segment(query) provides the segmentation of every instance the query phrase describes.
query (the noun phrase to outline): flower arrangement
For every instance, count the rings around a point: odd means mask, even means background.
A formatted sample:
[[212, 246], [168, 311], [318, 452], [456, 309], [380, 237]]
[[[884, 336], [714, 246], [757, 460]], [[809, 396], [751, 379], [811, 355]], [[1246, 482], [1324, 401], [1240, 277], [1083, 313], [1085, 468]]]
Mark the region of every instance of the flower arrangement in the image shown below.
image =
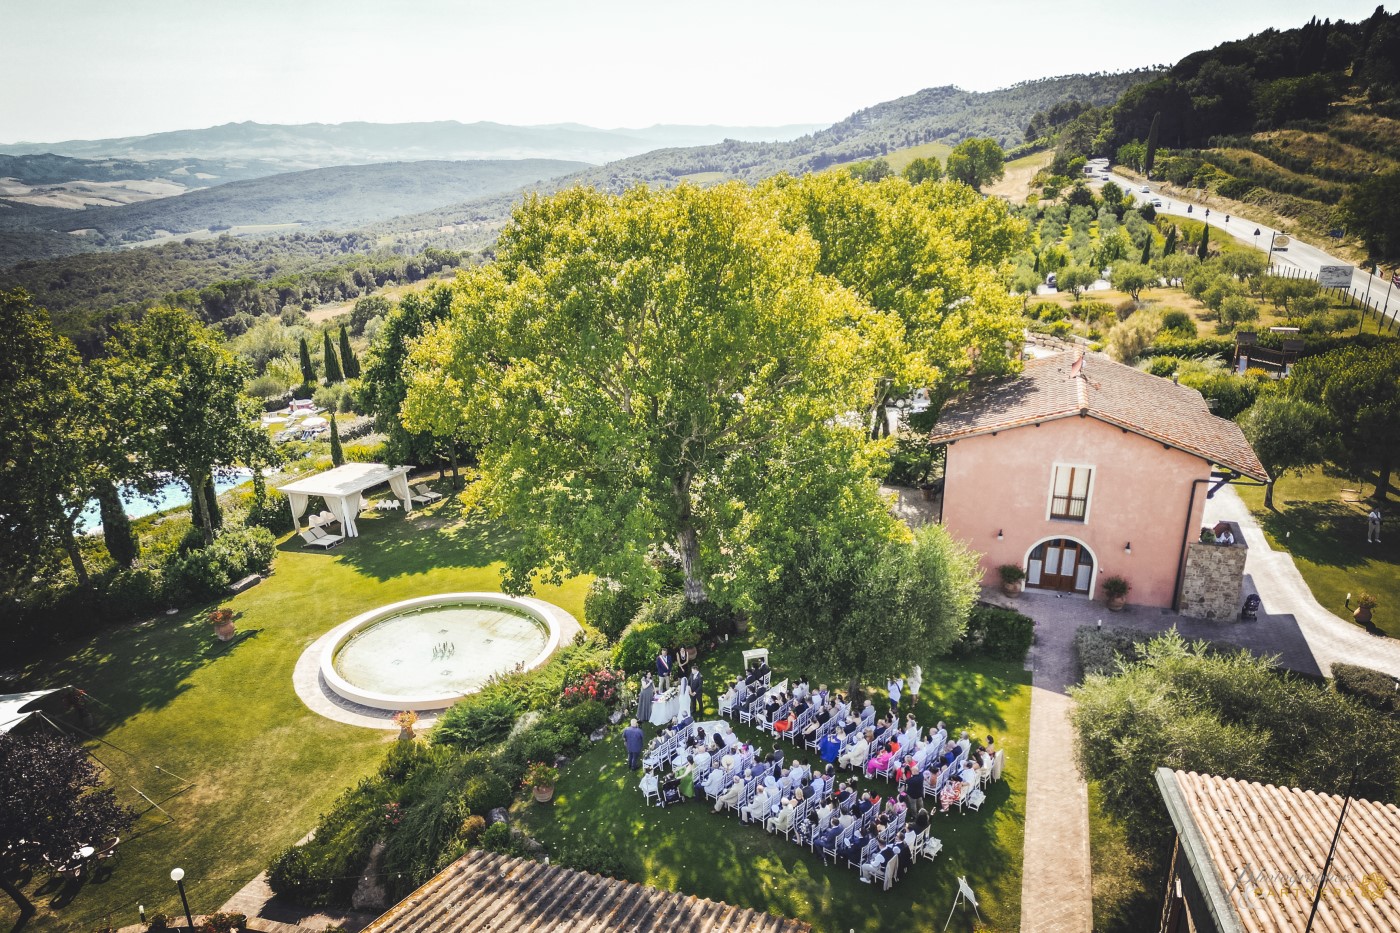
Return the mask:
[[559, 776], [558, 769], [543, 762], [536, 762], [529, 764], [523, 779], [523, 786], [532, 788], [553, 787]]
[[411, 731], [413, 727], [419, 720], [419, 716], [417, 712], [413, 710], [404, 710], [396, 713], [393, 717], [394, 723], [404, 730]]
[[230, 623], [233, 619], [233, 611], [228, 608], [220, 608], [212, 610], [208, 613], [208, 620], [211, 624], [216, 626]]
[[1373, 595], [1369, 593], [1362, 593], [1358, 599], [1358, 606], [1364, 609], [1372, 610], [1377, 607], [1378, 602], [1377, 598]]
[[563, 706], [571, 706], [591, 700], [595, 700], [609, 706], [615, 703], [624, 681], [624, 672], [605, 667], [584, 675], [578, 682], [566, 685], [561, 694], [560, 701]]

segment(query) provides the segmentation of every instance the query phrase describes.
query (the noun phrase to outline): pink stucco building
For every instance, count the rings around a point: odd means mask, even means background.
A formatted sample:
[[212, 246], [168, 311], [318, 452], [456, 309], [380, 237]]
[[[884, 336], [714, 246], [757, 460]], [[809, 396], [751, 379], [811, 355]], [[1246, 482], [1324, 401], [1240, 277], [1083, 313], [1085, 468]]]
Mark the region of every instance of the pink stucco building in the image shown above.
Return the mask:
[[1099, 597], [1102, 578], [1116, 574], [1131, 583], [1131, 603], [1167, 607], [1175, 604], [1187, 544], [1198, 537], [1206, 496], [1218, 484], [1240, 476], [1263, 482], [1268, 476], [1237, 425], [1212, 414], [1199, 392], [1118, 363], [1101, 354], [1063, 354], [1027, 362], [1022, 374], [975, 387], [944, 408], [930, 442], [947, 445], [942, 520], [951, 533], [981, 553], [985, 584], [998, 584], [997, 567], [1014, 563], [1027, 571], [1026, 587]]

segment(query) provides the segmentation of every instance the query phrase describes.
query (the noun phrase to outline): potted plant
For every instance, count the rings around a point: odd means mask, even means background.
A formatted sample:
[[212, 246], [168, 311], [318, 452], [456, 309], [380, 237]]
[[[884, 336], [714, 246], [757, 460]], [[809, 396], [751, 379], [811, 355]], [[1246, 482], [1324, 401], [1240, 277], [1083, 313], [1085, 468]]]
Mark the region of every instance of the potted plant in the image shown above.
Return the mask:
[[1374, 595], [1367, 593], [1363, 593], [1359, 596], [1357, 609], [1353, 613], [1354, 620], [1358, 623], [1364, 625], [1369, 625], [1372, 620], [1372, 613], [1377, 604], [1377, 600]]
[[1211, 528], [1202, 528], [1199, 541], [1204, 544], [1216, 544], [1216, 536]]
[[1126, 603], [1126, 598], [1131, 586], [1123, 577], [1114, 575], [1106, 578], [1103, 582], [1102, 586], [1108, 608], [1112, 611], [1120, 611]]
[[210, 611], [208, 619], [220, 641], [225, 642], [230, 641], [235, 635], [234, 613], [230, 608], [221, 608]]
[[1014, 597], [1018, 595], [1022, 588], [1022, 582], [1027, 577], [1025, 572], [1018, 564], [1003, 564], [998, 569], [1003, 593], [1009, 596]]
[[415, 738], [414, 726], [420, 720], [417, 712], [413, 710], [404, 710], [395, 714], [393, 720], [400, 728], [399, 740], [408, 741]]
[[559, 775], [558, 769], [543, 762], [533, 762], [528, 766], [523, 782], [526, 786], [532, 788], [534, 799], [539, 803], [547, 802], [552, 799], [555, 784]]

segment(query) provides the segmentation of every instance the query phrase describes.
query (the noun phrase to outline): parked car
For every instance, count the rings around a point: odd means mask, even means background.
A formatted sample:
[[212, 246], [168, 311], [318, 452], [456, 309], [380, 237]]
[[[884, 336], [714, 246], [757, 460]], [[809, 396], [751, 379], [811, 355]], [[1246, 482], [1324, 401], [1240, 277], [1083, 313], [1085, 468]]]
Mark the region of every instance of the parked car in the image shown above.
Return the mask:
[[1141, 185], [1141, 193], [1150, 193], [1150, 187], [1147, 185]]
[[1153, 207], [1162, 207], [1163, 203], [1161, 199], [1157, 197], [1155, 197], [1150, 200]]
[[1057, 275], [1055, 272], [1051, 272], [1046, 276], [1045, 285], [1051, 288], [1057, 288]]

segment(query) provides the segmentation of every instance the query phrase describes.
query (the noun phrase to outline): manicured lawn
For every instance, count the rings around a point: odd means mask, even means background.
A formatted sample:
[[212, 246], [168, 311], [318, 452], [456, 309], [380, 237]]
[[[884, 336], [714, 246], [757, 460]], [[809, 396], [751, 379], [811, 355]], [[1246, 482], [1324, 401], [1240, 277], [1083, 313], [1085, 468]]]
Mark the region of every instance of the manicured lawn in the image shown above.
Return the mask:
[[[375, 768], [392, 738], [391, 733], [334, 723], [308, 710], [292, 691], [291, 672], [302, 651], [331, 626], [374, 606], [427, 593], [501, 589], [493, 559], [497, 544], [488, 528], [461, 520], [452, 498], [411, 516], [366, 514], [360, 521], [362, 536], [327, 553], [303, 551], [299, 537], [283, 542], [270, 579], [223, 604], [238, 612], [239, 637], [227, 645], [217, 642], [199, 612], [185, 612], [99, 636], [28, 665], [25, 688], [75, 684], [94, 697], [92, 729], [104, 742], [89, 745], [110, 771], [121, 798], [145, 813], [122, 845], [111, 878], [69, 890], [27, 887], [41, 911], [28, 930], [89, 930], [109, 920], [114, 927], [136, 922], [138, 904], [174, 915], [180, 909], [169, 869], [183, 866], [192, 910], [210, 913], [265, 867], [272, 853], [304, 836], [336, 796]], [[588, 580], [584, 577], [558, 587], [540, 587], [537, 594], [580, 617]], [[17, 914], [7, 898], [0, 898], [0, 922], [11, 924]], [[170, 820], [150, 808], [134, 791], [145, 792], [170, 814]]]
[[1102, 809], [1102, 796], [1097, 783], [1090, 781], [1088, 790], [1094, 932], [1099, 933], [1135, 933], [1156, 928], [1160, 918], [1166, 876], [1155, 873], [1127, 844], [1125, 830]]
[[1291, 552], [1299, 569], [1320, 604], [1349, 623], [1353, 621], [1346, 603], [1347, 593], [1352, 594], [1352, 609], [1362, 591], [1375, 595], [1379, 601], [1372, 624], [1392, 637], [1400, 637], [1400, 501], [1393, 495], [1380, 507], [1385, 520], [1382, 529], [1383, 544], [1369, 544], [1366, 540], [1366, 515], [1372, 505], [1373, 477], [1343, 477], [1330, 468], [1313, 468], [1298, 476], [1288, 475], [1277, 482], [1274, 495], [1275, 513], [1263, 508], [1263, 488], [1238, 487], [1239, 493], [1265, 531], [1272, 547]]
[[[563, 772], [551, 805], [518, 804], [526, 830], [549, 846], [581, 834], [613, 845], [626, 861], [630, 877], [661, 887], [803, 919], [823, 931], [942, 930], [956, 892], [956, 875], [965, 874], [981, 902], [981, 914], [991, 930], [1019, 930], [1024, 813], [1023, 807], [1030, 700], [1029, 675], [1019, 666], [979, 659], [970, 661], [928, 663], [916, 716], [923, 725], [944, 719], [951, 730], [966, 728], [981, 736], [991, 732], [1006, 751], [1005, 780], [989, 786], [987, 801], [979, 812], [934, 817], [933, 832], [945, 845], [935, 862], [921, 861], [889, 892], [860, 882], [854, 870], [822, 866], [821, 857], [739, 821], [733, 814], [715, 815], [703, 801], [665, 809], [644, 806], [635, 774], [628, 772], [617, 729], [572, 762]], [[701, 659], [709, 719], [714, 717], [715, 691], [733, 678], [740, 666], [739, 644]], [[814, 753], [784, 744], [789, 760], [818, 761]], [[968, 909], [949, 929], [972, 930], [972, 912]], [[794, 669], [775, 653], [776, 680]], [[860, 783], [887, 794], [894, 785], [877, 780]], [[742, 739], [757, 734], [736, 725]], [[771, 736], [757, 744], [771, 748]]]

